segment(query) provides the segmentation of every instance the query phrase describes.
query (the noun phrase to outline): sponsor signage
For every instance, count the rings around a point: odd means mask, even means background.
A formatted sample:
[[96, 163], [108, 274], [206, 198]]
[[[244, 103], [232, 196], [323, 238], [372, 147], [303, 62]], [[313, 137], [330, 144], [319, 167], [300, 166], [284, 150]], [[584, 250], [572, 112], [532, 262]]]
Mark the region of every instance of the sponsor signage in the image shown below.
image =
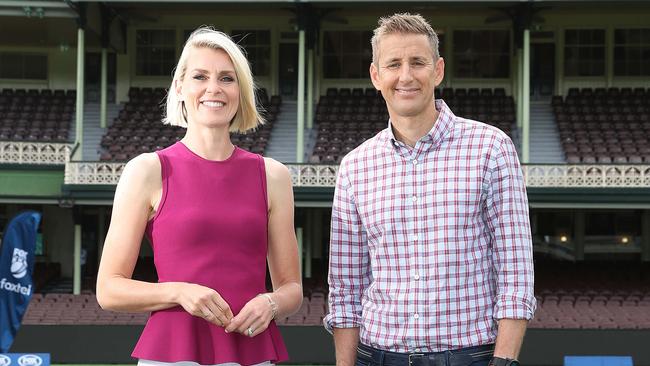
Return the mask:
[[[0, 248], [0, 353], [9, 351], [33, 293], [32, 275], [35, 261], [34, 250], [36, 242], [37, 232], [41, 217], [40, 213], [33, 211], [28, 211], [16, 215], [9, 223], [4, 231]], [[29, 358], [25, 358], [20, 366], [35, 365]], [[4, 366], [8, 359], [0, 357], [0, 366]]]
[[50, 353], [0, 353], [0, 366], [50, 366]]

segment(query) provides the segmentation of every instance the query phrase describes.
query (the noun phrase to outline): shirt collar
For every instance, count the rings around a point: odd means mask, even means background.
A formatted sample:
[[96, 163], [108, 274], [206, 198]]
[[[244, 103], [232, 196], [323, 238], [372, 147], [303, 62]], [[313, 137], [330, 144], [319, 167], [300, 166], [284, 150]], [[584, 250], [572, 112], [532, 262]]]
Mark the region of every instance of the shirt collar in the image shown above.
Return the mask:
[[[452, 111], [442, 99], [435, 99], [435, 108], [439, 113], [435, 123], [429, 132], [419, 140], [426, 143], [430, 143], [434, 146], [438, 145], [443, 139], [453, 128], [456, 117]], [[387, 141], [396, 148], [399, 141], [395, 137], [390, 120], [388, 122], [388, 128], [386, 129]]]

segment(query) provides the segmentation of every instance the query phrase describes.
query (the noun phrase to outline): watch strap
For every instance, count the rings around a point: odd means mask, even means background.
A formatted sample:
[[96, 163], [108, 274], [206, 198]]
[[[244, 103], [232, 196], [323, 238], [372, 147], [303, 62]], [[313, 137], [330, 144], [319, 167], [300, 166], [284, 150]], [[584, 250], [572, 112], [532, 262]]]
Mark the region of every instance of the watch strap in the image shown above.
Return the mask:
[[519, 366], [519, 362], [517, 360], [513, 359], [497, 357], [493, 357], [489, 364], [489, 366]]

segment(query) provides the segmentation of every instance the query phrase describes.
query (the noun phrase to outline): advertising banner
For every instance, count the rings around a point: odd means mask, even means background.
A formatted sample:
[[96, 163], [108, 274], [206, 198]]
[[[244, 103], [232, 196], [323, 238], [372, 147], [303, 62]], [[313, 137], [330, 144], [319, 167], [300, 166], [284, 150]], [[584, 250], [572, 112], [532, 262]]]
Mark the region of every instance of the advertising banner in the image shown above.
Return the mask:
[[[34, 251], [36, 243], [37, 233], [41, 217], [40, 213], [33, 211], [28, 211], [17, 215], [9, 223], [5, 229], [0, 248], [0, 352], [8, 352], [12, 344], [33, 293], [32, 278], [35, 258]], [[4, 365], [0, 360], [0, 366]]]

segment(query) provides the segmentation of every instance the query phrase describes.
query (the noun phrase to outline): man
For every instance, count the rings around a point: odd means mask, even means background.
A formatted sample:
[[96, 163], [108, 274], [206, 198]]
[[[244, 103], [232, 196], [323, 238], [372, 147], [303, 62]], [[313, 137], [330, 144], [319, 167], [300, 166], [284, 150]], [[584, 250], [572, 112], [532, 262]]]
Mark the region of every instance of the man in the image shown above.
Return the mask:
[[444, 78], [444, 60], [439, 56], [437, 35], [420, 15], [396, 14], [381, 19], [372, 39], [373, 59], [370, 69], [372, 82], [385, 99], [390, 118], [389, 126], [346, 156], [340, 166], [332, 212], [330, 263], [330, 312], [324, 321], [326, 328], [333, 331], [338, 366], [387, 364], [420, 365], [516, 365], [527, 322], [534, 314], [532, 249], [526, 192], [515, 148], [506, 134], [494, 127], [455, 116], [442, 100], [434, 100], [434, 89]]

